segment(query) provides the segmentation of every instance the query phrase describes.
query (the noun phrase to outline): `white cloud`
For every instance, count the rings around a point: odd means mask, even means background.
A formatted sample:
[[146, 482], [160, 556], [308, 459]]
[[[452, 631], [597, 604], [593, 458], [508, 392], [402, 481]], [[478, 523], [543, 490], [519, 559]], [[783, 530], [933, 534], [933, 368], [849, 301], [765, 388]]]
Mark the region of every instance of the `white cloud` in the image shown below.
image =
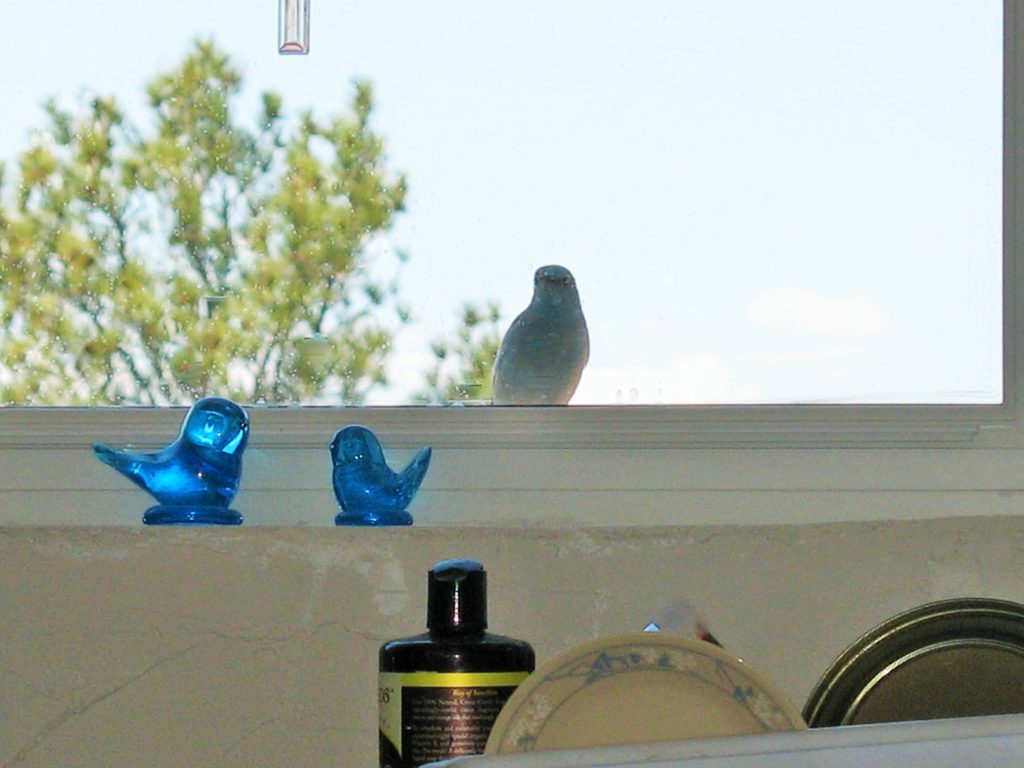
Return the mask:
[[885, 314], [873, 301], [865, 297], [838, 298], [795, 288], [780, 288], [756, 298], [750, 305], [749, 314], [754, 323], [766, 327], [816, 331], [849, 336], [861, 336], [877, 333], [885, 329], [887, 325]]

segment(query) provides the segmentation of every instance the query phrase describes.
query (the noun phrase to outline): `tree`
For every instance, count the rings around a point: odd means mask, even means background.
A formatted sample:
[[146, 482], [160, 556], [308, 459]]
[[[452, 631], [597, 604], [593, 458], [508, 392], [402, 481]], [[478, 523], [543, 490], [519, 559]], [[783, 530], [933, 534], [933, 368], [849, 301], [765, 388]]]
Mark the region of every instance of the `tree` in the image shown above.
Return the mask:
[[147, 133], [130, 124], [114, 98], [95, 96], [76, 114], [47, 102], [48, 124], [17, 161], [17, 186], [7, 187], [0, 167], [0, 287], [0, 402], [67, 404], [127, 403], [172, 404], [215, 393], [244, 402], [361, 402], [370, 388], [386, 382], [385, 361], [394, 333], [409, 318], [397, 299], [401, 254], [389, 278], [371, 276], [369, 255], [404, 208], [406, 177], [387, 168], [383, 141], [369, 126], [374, 101], [369, 83], [355, 83], [350, 114], [319, 121], [310, 111], [289, 122], [280, 95], [264, 92], [258, 125], [251, 131], [237, 122], [235, 104], [243, 83], [231, 60], [211, 42], [197, 42], [178, 68], [153, 79], [146, 88], [154, 127]]
[[432, 344], [432, 351], [436, 359], [435, 368], [426, 374], [426, 387], [416, 398], [417, 402], [426, 403], [472, 401], [489, 401], [492, 397], [492, 370], [502, 337], [499, 328], [501, 313], [498, 304], [490, 302], [485, 309], [469, 303], [463, 307], [461, 323], [454, 341], [438, 338]]

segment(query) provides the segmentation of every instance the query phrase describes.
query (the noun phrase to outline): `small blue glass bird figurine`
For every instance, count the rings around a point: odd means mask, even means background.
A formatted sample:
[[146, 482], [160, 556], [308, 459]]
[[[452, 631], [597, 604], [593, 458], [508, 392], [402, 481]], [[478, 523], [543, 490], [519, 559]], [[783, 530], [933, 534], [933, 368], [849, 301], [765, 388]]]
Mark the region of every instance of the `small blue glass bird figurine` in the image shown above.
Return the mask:
[[139, 454], [97, 443], [93, 449], [99, 460], [112, 467], [149, 492], [160, 503], [144, 512], [143, 523], [152, 525], [195, 524], [237, 525], [242, 522], [242, 515], [228, 507], [238, 491], [242, 465], [242, 456], [248, 440], [249, 417], [242, 407], [226, 398], [209, 397], [197, 401], [186, 414], [178, 439], [157, 453]]
[[350, 425], [338, 430], [330, 444], [330, 451], [333, 467], [332, 478], [335, 495], [342, 510], [335, 518], [336, 525], [392, 526], [412, 524], [413, 519], [406, 509], [417, 491], [428, 469], [432, 452], [429, 446], [422, 448], [399, 475], [387, 465], [379, 440], [371, 430], [361, 425]]
[[511, 324], [502, 340], [493, 369], [493, 404], [498, 405], [566, 405], [575, 392], [589, 358], [589, 335], [575, 281], [570, 271], [561, 265], [548, 265], [535, 270], [534, 291], [530, 304]]

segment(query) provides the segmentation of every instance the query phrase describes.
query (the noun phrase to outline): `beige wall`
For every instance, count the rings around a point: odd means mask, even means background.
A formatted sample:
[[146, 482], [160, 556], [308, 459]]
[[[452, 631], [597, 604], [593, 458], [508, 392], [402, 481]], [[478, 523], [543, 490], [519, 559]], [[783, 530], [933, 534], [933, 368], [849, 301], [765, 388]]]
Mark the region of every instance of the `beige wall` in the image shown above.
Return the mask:
[[776, 682], [799, 706], [836, 653], [876, 622], [931, 599], [977, 594], [1024, 601], [1020, 553], [1024, 547], [1024, 518], [975, 517], [939, 520], [762, 526], [558, 529], [421, 527], [379, 530], [256, 527], [233, 529], [0, 527], [0, 766], [105, 766], [372, 766], [376, 755], [376, 650], [383, 640], [422, 631], [426, 570], [439, 559], [465, 555], [482, 560], [490, 573], [492, 629], [533, 641], [540, 660], [599, 634], [636, 630], [680, 597], [692, 600], [725, 645]]

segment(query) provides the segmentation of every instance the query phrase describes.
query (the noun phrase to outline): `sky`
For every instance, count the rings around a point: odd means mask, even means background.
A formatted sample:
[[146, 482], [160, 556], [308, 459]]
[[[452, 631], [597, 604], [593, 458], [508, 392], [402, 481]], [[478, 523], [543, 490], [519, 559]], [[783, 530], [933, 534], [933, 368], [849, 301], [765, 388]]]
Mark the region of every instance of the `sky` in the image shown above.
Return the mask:
[[310, 55], [277, 55], [277, 0], [37, 0], [4, 4], [5, 40], [0, 52], [1, 92], [0, 159], [26, 149], [46, 96], [72, 107], [84, 88], [117, 95], [133, 115], [144, 115], [143, 82], [177, 64], [197, 36], [214, 38], [244, 72], [250, 109], [263, 89], [282, 92], [286, 108], [334, 115], [346, 109], [356, 76], [373, 81], [377, 103], [374, 126], [385, 137], [391, 165], [408, 173], [410, 197], [392, 240], [411, 255], [400, 284], [416, 318], [394, 345], [394, 387], [375, 396], [376, 403], [403, 403], [431, 365], [430, 340], [453, 332], [463, 302], [499, 302], [506, 326], [529, 302], [535, 268], [560, 262], [575, 274], [590, 330], [591, 356], [573, 403], [999, 402], [1001, 373], [1001, 2], [994, 0], [518, 0], [514, 3], [312, 0]]

